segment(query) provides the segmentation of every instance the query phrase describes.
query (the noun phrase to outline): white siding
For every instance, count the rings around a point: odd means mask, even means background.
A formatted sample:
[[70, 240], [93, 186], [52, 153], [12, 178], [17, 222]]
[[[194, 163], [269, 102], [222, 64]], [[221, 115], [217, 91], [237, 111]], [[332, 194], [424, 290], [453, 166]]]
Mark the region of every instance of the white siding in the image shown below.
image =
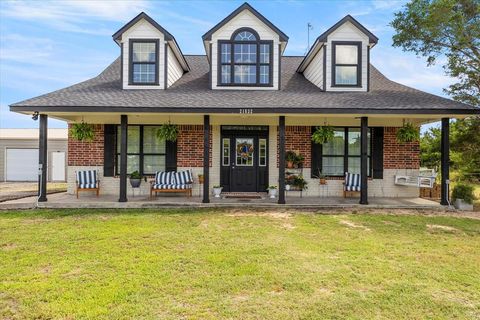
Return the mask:
[[[279, 42], [279, 36], [271, 29], [249, 11], [248, 10], [244, 10], [212, 35], [212, 72], [211, 76], [212, 82], [212, 89], [219, 89], [226, 90], [230, 89], [237, 90], [240, 88], [243, 90], [278, 90], [278, 68], [279, 52], [278, 48]], [[259, 35], [261, 40], [273, 40], [273, 87], [217, 87], [217, 72], [218, 71], [217, 60], [218, 40], [229, 40], [234, 32], [241, 27], [249, 27], [255, 30]]]
[[[326, 81], [326, 91], [367, 91], [367, 68], [368, 70], [367, 61], [367, 49], [369, 42], [368, 36], [363, 33], [350, 22], [347, 22], [341, 26], [329, 35], [327, 39], [327, 46], [326, 69], [327, 74]], [[362, 41], [362, 78], [361, 76], [362, 87], [354, 88], [344, 88], [346, 87], [339, 88], [335, 87], [331, 87], [332, 63], [332, 41]]]
[[317, 53], [303, 73], [306, 79], [308, 80], [321, 89], [323, 89], [323, 77], [324, 73], [323, 66], [324, 47], [322, 47]]
[[169, 45], [168, 48], [168, 53], [167, 74], [167, 87], [169, 87], [179, 79], [183, 74], [183, 70], [181, 66]]
[[[123, 89], [164, 89], [164, 66], [165, 58], [164, 60], [165, 42], [164, 35], [157, 29], [144, 19], [142, 19], [122, 34], [121, 44], [123, 48]], [[158, 73], [159, 77], [159, 86], [144, 86], [130, 85], [128, 84], [129, 76], [129, 39], [158, 39], [159, 41]]]

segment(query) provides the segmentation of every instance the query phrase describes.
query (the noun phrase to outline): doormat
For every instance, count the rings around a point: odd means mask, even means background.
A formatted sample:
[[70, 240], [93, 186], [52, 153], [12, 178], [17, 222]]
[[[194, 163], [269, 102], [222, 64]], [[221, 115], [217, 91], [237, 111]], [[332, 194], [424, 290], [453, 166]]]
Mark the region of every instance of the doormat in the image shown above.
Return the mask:
[[261, 199], [263, 198], [259, 195], [227, 195], [223, 198], [230, 199]]

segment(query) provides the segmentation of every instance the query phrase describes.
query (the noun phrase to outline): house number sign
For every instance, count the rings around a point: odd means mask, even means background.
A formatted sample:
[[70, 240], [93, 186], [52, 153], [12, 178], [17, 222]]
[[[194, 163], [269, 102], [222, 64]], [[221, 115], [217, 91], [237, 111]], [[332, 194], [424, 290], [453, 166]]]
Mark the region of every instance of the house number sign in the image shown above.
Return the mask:
[[241, 114], [253, 114], [253, 109], [240, 109], [239, 112]]

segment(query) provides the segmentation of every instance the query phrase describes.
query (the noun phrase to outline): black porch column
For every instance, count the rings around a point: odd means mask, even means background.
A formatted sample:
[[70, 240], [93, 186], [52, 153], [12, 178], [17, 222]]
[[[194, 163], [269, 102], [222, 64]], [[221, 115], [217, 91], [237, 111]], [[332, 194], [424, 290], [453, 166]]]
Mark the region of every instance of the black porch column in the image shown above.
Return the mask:
[[361, 160], [360, 171], [361, 181], [360, 186], [361, 184], [360, 197], [360, 204], [364, 204], [364, 205], [368, 204], [368, 117], [361, 117]]
[[278, 204], [286, 204], [285, 197], [285, 152], [286, 154], [285, 145], [285, 116], [279, 116], [279, 173], [279, 193]]
[[442, 118], [441, 121], [442, 125], [441, 130], [441, 205], [448, 205], [449, 196], [448, 192], [449, 178], [449, 151], [450, 147], [449, 140], [449, 118]]
[[209, 168], [210, 148], [209, 144], [210, 126], [210, 115], [204, 115], [204, 125], [203, 123], [204, 131], [204, 145], [203, 168], [204, 181], [203, 186], [203, 198], [202, 203], [209, 203]]
[[47, 202], [47, 167], [48, 163], [47, 156], [47, 150], [48, 138], [47, 134], [48, 126], [48, 116], [44, 114], [40, 114], [39, 139], [39, 170], [38, 193], [39, 198], [38, 199], [39, 202]]
[[128, 134], [127, 136], [128, 124], [128, 115], [121, 115], [121, 121], [120, 154], [120, 187], [119, 202], [127, 202], [127, 144], [127, 140]]

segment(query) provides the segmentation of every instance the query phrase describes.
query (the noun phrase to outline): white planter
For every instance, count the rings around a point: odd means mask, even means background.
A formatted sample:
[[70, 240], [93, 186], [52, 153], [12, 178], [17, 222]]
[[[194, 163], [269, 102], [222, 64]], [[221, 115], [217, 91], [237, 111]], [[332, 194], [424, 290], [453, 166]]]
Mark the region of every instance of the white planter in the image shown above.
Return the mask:
[[289, 184], [285, 185], [285, 190], [288, 191], [291, 189], [291, 185], [287, 185]]
[[223, 188], [221, 187], [219, 188], [213, 188], [213, 193], [215, 198], [220, 198], [221, 193]]
[[473, 211], [473, 204], [466, 203], [463, 199], [456, 199], [454, 203], [454, 206], [458, 209], [464, 211]]
[[277, 189], [269, 189], [268, 192], [270, 198], [272, 199], [276, 198], [277, 193]]

